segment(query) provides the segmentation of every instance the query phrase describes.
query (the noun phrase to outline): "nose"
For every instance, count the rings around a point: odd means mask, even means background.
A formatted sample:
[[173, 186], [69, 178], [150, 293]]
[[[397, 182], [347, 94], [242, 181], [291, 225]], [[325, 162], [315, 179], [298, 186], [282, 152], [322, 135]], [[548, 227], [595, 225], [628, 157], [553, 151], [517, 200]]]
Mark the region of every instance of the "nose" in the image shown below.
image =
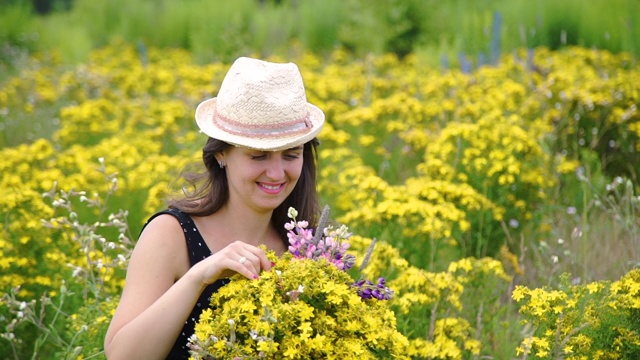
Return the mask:
[[269, 179], [277, 181], [283, 179], [285, 174], [283, 160], [279, 157], [273, 157], [269, 162], [266, 170], [266, 174]]

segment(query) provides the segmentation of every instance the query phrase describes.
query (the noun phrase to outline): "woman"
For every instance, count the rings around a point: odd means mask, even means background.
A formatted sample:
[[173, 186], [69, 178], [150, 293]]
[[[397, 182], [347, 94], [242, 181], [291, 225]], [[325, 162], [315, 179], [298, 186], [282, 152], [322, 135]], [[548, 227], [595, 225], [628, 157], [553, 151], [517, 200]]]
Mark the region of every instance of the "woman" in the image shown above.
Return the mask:
[[231, 67], [222, 83], [217, 97], [202, 102], [196, 109], [196, 122], [202, 132], [210, 136], [203, 150], [205, 173], [186, 177], [197, 187], [182, 199], [171, 201], [168, 209], [152, 216], [141, 233], [130, 260], [122, 296], [105, 338], [105, 353], [109, 359], [185, 359], [189, 356], [187, 343], [201, 311], [208, 306], [211, 294], [228, 282], [227, 278], [237, 273], [251, 279], [257, 279], [262, 271], [269, 271], [272, 265], [259, 247], [263, 245], [281, 255], [287, 248], [285, 224], [289, 207], [297, 208], [300, 218], [308, 219], [312, 225], [319, 210], [315, 184], [317, 135], [324, 124], [324, 114], [319, 108], [307, 102], [301, 75], [295, 63], [277, 64], [249, 58], [238, 58]]

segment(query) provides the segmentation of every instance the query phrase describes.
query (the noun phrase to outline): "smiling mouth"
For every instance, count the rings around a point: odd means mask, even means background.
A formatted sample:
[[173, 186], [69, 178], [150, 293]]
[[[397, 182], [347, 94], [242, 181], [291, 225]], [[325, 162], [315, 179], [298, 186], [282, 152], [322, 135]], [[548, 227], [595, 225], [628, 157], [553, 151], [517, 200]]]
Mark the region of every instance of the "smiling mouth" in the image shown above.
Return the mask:
[[267, 191], [268, 192], [277, 192], [281, 190], [284, 186], [284, 184], [270, 185], [262, 183], [258, 183], [258, 186]]

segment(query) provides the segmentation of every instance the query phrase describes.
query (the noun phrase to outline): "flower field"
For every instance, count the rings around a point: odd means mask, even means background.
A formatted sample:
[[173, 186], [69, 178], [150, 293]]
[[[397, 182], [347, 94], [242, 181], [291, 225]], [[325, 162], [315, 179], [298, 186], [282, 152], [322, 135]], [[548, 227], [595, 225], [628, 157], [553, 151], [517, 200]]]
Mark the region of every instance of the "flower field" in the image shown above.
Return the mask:
[[[640, 65], [631, 55], [574, 47], [556, 51], [539, 48], [504, 55], [496, 67], [483, 67], [470, 72], [428, 68], [413, 54], [401, 60], [389, 55], [357, 58], [338, 50], [325, 59], [307, 53], [292, 56], [302, 71], [309, 101], [326, 111], [327, 123], [321, 134], [319, 188], [322, 202], [331, 206], [333, 221], [350, 226], [351, 250], [361, 259], [374, 238], [378, 242], [364, 274], [370, 277], [384, 276], [395, 295], [388, 303], [407, 342], [404, 356], [414, 359], [640, 359], [640, 202]], [[53, 358], [75, 359], [102, 358], [102, 341], [122, 286], [128, 257], [141, 227], [148, 216], [164, 207], [163, 198], [181, 189], [180, 171], [199, 160], [205, 137], [197, 132], [193, 115], [197, 103], [215, 95], [229, 64], [198, 64], [183, 50], [141, 49], [123, 42], [94, 51], [88, 63], [68, 68], [54, 58], [32, 58], [22, 71], [0, 83], [0, 208], [3, 222], [0, 238], [0, 359]]]

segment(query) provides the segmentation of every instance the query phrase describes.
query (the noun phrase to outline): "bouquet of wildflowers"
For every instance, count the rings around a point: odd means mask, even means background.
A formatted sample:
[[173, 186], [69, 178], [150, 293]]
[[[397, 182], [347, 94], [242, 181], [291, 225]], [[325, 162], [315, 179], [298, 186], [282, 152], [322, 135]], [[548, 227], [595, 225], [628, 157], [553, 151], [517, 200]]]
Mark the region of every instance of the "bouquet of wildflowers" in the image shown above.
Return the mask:
[[314, 235], [307, 222], [295, 220], [298, 212], [291, 208], [288, 216], [293, 220], [286, 225], [290, 244], [289, 251], [279, 258], [272, 252], [268, 252], [268, 257], [276, 264], [271, 271], [263, 272], [258, 280], [249, 280], [238, 275], [234, 276], [229, 284], [221, 288], [211, 299], [211, 308], [204, 311], [195, 327], [195, 334], [190, 338], [191, 359], [353, 359], [402, 358], [408, 340], [397, 331], [395, 315], [386, 302], [394, 293], [385, 286], [384, 278], [378, 279], [376, 283], [363, 279], [354, 280], [347, 271], [355, 264], [355, 257], [347, 254], [349, 233], [345, 225], [337, 229], [324, 226], [328, 212], [328, 207], [323, 213], [318, 228], [323, 230]]

